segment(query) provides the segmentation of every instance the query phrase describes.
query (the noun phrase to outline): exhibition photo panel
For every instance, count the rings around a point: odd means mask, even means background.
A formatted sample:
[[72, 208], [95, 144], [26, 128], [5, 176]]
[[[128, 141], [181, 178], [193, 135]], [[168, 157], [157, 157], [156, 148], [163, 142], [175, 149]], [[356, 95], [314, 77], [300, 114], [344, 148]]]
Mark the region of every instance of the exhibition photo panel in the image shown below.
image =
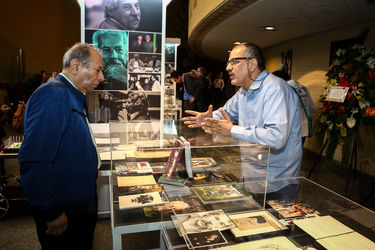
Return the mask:
[[85, 0], [85, 23], [84, 21], [85, 28], [94, 29], [121, 30], [131, 30], [151, 32], [162, 32], [162, 0], [111, 0]]

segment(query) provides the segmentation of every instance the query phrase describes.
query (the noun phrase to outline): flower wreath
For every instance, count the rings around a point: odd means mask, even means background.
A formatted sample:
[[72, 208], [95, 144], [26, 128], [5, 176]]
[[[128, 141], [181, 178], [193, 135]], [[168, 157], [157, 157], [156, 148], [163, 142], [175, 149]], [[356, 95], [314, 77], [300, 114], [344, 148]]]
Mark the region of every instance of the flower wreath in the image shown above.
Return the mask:
[[[325, 153], [329, 163], [332, 161], [335, 152], [338, 145], [342, 145], [342, 162], [347, 163], [351, 154], [350, 153], [354, 141], [360, 142], [358, 130], [360, 124], [371, 124], [374, 129], [375, 122], [375, 54], [374, 50], [366, 50], [364, 46], [360, 45], [355, 45], [349, 48], [337, 50], [332, 64], [329, 69], [326, 75], [327, 81], [324, 91], [320, 98], [320, 103], [322, 104], [321, 113], [317, 121], [317, 134], [321, 136], [321, 139], [326, 138], [328, 143]], [[343, 103], [328, 101], [326, 99], [332, 86], [348, 87], [349, 90]]]

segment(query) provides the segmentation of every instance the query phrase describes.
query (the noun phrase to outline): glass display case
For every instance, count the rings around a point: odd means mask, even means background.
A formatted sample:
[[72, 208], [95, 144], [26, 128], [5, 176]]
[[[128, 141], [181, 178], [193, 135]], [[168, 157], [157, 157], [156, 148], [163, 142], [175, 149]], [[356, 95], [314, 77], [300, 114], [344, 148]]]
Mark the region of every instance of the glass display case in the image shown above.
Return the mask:
[[[193, 249], [202, 247], [224, 249], [375, 249], [375, 213], [303, 177], [286, 179], [269, 180], [267, 184], [281, 187], [278, 191], [267, 193], [265, 207], [258, 206], [258, 209], [250, 209], [246, 206], [241, 206], [235, 211], [225, 211], [226, 216], [231, 220], [232, 224], [225, 228], [209, 221], [210, 229], [203, 228], [204, 223], [199, 220], [208, 221], [209, 216], [205, 217], [181, 215], [176, 211], [174, 218], [179, 217], [173, 225], [163, 225], [161, 232], [161, 249]], [[254, 185], [246, 182], [240, 185], [244, 187]], [[196, 219], [194, 225], [188, 223], [191, 219]], [[256, 197], [248, 196], [256, 201]]]
[[[251, 211], [265, 210], [266, 198], [268, 163], [270, 149], [230, 137], [223, 137], [207, 135], [200, 129], [190, 129], [178, 121], [166, 120], [162, 122], [150, 120], [149, 121], [115, 122], [109, 122], [111, 149], [111, 169], [110, 186], [111, 220], [113, 244], [113, 249], [122, 249], [122, 235], [132, 233], [170, 229], [175, 229], [173, 220], [182, 222], [185, 218], [180, 216], [190, 217], [195, 216], [225, 218], [226, 214], [237, 213], [244, 210]], [[186, 239], [187, 232], [182, 231], [182, 239]], [[219, 225], [226, 222], [218, 221]], [[250, 176], [248, 169], [252, 170]]]

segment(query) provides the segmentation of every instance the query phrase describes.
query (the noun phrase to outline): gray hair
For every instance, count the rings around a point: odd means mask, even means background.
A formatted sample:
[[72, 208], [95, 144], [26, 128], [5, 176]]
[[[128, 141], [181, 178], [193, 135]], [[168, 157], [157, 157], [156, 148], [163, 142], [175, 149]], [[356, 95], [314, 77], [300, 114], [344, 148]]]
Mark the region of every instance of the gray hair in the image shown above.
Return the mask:
[[97, 51], [100, 53], [97, 48], [94, 47], [88, 44], [80, 43], [76, 43], [70, 48], [66, 51], [63, 57], [63, 68], [66, 68], [70, 67], [70, 64], [73, 59], [75, 59], [79, 60], [82, 64], [84, 68], [87, 68], [90, 61], [92, 50]]
[[107, 30], [98, 30], [93, 34], [92, 39], [92, 40], [96, 47], [99, 47], [99, 42], [100, 42], [102, 37], [108, 35], [119, 35], [122, 40], [123, 38], [123, 40], [125, 44], [124, 46], [127, 47], [127, 41], [128, 43], [127, 34], [125, 31]]
[[245, 57], [253, 57], [257, 60], [258, 64], [258, 67], [261, 71], [265, 69], [265, 59], [262, 51], [259, 46], [253, 43], [245, 42], [238, 45], [236, 46], [243, 46], [245, 47], [243, 55]]

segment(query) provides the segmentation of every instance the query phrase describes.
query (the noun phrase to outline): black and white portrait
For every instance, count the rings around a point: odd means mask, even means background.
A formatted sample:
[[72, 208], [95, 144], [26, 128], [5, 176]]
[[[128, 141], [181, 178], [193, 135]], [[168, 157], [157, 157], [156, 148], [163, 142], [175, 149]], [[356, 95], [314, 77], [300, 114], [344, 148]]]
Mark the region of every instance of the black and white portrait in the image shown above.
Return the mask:
[[162, 0], [85, 0], [85, 28], [90, 29], [119, 30], [132, 30], [152, 32], [161, 32], [162, 28]]

